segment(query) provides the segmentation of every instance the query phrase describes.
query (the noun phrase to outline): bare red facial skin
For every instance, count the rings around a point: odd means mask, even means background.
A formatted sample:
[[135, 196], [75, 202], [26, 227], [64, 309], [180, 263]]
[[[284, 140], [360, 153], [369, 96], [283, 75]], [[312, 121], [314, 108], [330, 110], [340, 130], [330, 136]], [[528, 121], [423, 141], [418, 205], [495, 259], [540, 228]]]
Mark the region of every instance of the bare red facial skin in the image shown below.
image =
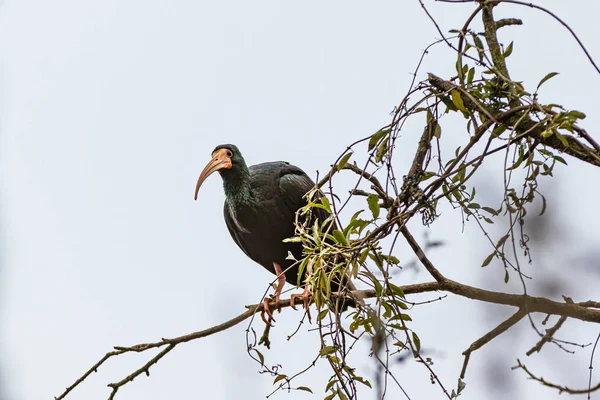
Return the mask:
[[231, 152], [229, 149], [224, 148], [216, 151], [212, 154], [212, 159], [205, 167], [202, 171], [198, 179], [196, 186], [195, 192], [194, 199], [197, 200], [198, 194], [200, 187], [205, 180], [209, 176], [213, 173], [217, 171], [220, 173], [225, 169], [232, 169]]

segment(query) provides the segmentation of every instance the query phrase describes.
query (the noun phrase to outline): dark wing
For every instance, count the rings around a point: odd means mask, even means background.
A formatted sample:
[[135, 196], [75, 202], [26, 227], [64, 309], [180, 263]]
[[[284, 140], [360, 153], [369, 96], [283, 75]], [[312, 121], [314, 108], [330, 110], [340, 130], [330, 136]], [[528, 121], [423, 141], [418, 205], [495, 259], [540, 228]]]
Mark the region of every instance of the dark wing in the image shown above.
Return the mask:
[[[293, 214], [308, 203], [303, 196], [312, 189], [316, 185], [305, 172], [294, 165], [286, 164], [281, 170], [279, 187], [282, 198]], [[312, 208], [312, 218], [318, 218], [321, 222], [330, 216], [324, 209], [314, 207], [316, 208]]]
[[224, 207], [224, 216], [227, 227], [233, 239], [238, 246], [249, 258], [253, 259], [248, 252], [247, 244], [243, 240], [241, 233], [244, 229], [238, 224], [231, 212], [228, 202], [226, 200]]

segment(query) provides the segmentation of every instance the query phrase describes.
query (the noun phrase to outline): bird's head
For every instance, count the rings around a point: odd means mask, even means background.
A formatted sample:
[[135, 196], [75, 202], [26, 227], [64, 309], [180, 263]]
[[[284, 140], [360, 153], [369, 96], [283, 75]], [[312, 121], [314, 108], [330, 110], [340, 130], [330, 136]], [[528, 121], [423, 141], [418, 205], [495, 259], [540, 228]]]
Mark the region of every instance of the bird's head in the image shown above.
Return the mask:
[[211, 160], [202, 171], [198, 179], [196, 186], [194, 199], [197, 199], [200, 187], [207, 177], [213, 173], [218, 171], [220, 173], [224, 180], [242, 173], [247, 172], [248, 169], [239, 149], [234, 144], [223, 144], [216, 147], [213, 151]]

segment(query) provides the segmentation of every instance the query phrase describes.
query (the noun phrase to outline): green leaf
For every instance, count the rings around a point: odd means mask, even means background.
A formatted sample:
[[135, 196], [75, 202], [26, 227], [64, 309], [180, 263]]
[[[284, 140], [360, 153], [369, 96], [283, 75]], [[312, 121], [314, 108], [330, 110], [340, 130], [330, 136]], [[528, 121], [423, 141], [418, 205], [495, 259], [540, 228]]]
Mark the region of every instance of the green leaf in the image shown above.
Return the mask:
[[344, 235], [347, 236], [351, 233], [352, 233], [354, 228], [358, 227], [362, 227], [366, 224], [368, 224], [368, 222], [360, 219], [357, 217], [365, 210], [360, 210], [354, 214], [351, 218], [349, 222], [343, 231]]
[[506, 126], [504, 125], [496, 125], [493, 130], [491, 135], [494, 139], [495, 138], [499, 136], [506, 130]]
[[300, 237], [294, 236], [296, 237], [287, 238], [283, 240], [283, 242], [288, 243], [298, 243], [302, 242], [302, 238]]
[[312, 236], [313, 240], [317, 246], [320, 246], [321, 242], [321, 240], [320, 236], [321, 232], [318, 221], [319, 220], [315, 219], [312, 229]]
[[499, 239], [499, 240], [496, 245], [496, 249], [499, 249], [505, 242], [509, 237], [509, 234], [508, 234]]
[[338, 381], [339, 380], [336, 379], [332, 380], [328, 383], [326, 387], [325, 392], [329, 391]]
[[320, 350], [320, 355], [323, 356], [335, 353], [336, 349], [336, 347], [334, 346], [326, 346]]
[[416, 348], [417, 353], [421, 352], [420, 351], [421, 345], [420, 339], [417, 334], [413, 331], [412, 334], [413, 341]]
[[511, 42], [507, 47], [503, 54], [504, 59], [505, 58], [509, 57], [512, 53], [513, 49], [513, 42]]
[[398, 265], [400, 262], [400, 260], [396, 257], [392, 255], [383, 255], [382, 253], [382, 258], [391, 264]]
[[[379, 254], [374, 255], [373, 253], [369, 252], [368, 255], [376, 264], [380, 270], [383, 266], [382, 259]], [[376, 285], [382, 286], [376, 278], [373, 282], [376, 287], [378, 286]]]
[[311, 389], [307, 387], [304, 386], [300, 386], [295, 389], [297, 390], [306, 391], [311, 393], [311, 394], [313, 393]]
[[391, 283], [388, 284], [390, 290], [395, 294], [402, 298], [405, 298], [405, 294], [403, 290], [403, 289], [396, 285]]
[[336, 356], [329, 356], [327, 357], [330, 362], [334, 364], [340, 364], [340, 359]]
[[441, 132], [442, 132], [440, 124], [436, 122], [435, 124], [434, 133], [433, 131], [433, 136], [439, 139], [440, 137], [441, 139]]
[[436, 172], [426, 171], [422, 173], [420, 181], [422, 182], [427, 180], [434, 176], [437, 176]]
[[458, 90], [452, 90], [451, 92], [451, 96], [453, 104], [455, 105], [458, 110], [465, 112], [467, 111], [462, 100], [460, 93]]
[[559, 74], [558, 72], [552, 72], [548, 74], [538, 83], [536, 90], [540, 88], [543, 83], [544, 83], [553, 77]]
[[565, 165], [567, 165], [567, 162], [560, 156], [554, 155], [556, 156], [553, 156], [554, 159], [559, 162]]
[[394, 304], [400, 308], [400, 309], [404, 310], [408, 309], [408, 306], [402, 301], [395, 299], [391, 299], [393, 300], [389, 300], [389, 302]]
[[524, 151], [522, 146], [518, 148], [518, 157], [514, 164], [510, 167], [506, 169], [508, 170], [513, 170], [519, 167], [524, 160]]
[[354, 380], [359, 382], [369, 387], [369, 388], [373, 388], [372, 387], [369, 381], [359, 376], [354, 376], [353, 378]]
[[309, 203], [301, 209], [304, 212], [311, 208], [318, 208], [323, 209], [330, 212], [330, 211], [328, 208], [321, 204], [317, 203]]
[[555, 136], [561, 141], [561, 143], [565, 148], [569, 146], [566, 137], [562, 135], [557, 132], [555, 132]]
[[324, 398], [324, 400], [331, 400], [338, 394], [334, 392], [335, 393], [332, 393]]
[[570, 111], [566, 114], [570, 117], [578, 119], [585, 119], [586, 117], [587, 116], [583, 113], [579, 111], [575, 110], [571, 111]]
[[340, 161], [337, 166], [337, 171], [339, 171], [343, 169], [353, 154], [353, 152], [350, 152], [345, 155], [344, 155]]
[[554, 134], [554, 131], [551, 129], [549, 129], [542, 132], [541, 135], [544, 138], [548, 138]]
[[494, 257], [495, 256], [495, 252], [494, 252], [489, 255], [488, 255], [482, 264], [481, 267], [485, 267], [490, 264], [490, 263]]
[[385, 318], [389, 318], [392, 314], [393, 309], [392, 308], [387, 302], [381, 302], [382, 305], [385, 310], [383, 314], [384, 319]]
[[383, 136], [387, 135], [390, 131], [390, 129], [384, 129], [379, 131], [372, 135], [369, 141], [368, 146], [368, 150], [371, 151], [379, 142]]
[[288, 376], [284, 374], [281, 374], [277, 376], [274, 380], [273, 384], [275, 384], [280, 381], [286, 378]]
[[328, 309], [325, 309], [320, 312], [319, 313], [317, 319], [317, 321], [321, 321], [328, 313]]
[[485, 206], [481, 209], [495, 216], [498, 215], [498, 212], [492, 208], [490, 207], [485, 207]]
[[314, 263], [314, 259], [309, 257], [305, 257], [300, 264], [299, 268], [298, 269], [298, 276], [296, 284], [299, 286], [301, 286], [302, 275], [306, 268], [308, 263]]
[[330, 213], [331, 213], [331, 209], [329, 201], [326, 196], [322, 196], [321, 199], [320, 198], [322, 205], [326, 208], [324, 209]]
[[255, 349], [253, 349], [256, 353], [260, 361], [262, 367], [263, 365], [264, 367], [264, 357], [261, 352]]
[[474, 77], [475, 69], [473, 68], [471, 68], [468, 73], [467, 80], [467, 82], [469, 85], [472, 84]]
[[381, 162], [384, 157], [384, 156], [388, 154], [389, 146], [388, 148], [389, 138], [384, 139], [386, 140], [381, 141], [381, 142], [377, 148], [377, 150], [375, 156], [375, 161], [377, 162]]
[[479, 37], [477, 35], [473, 35], [473, 37], [474, 43], [478, 50], [479, 56], [479, 61], [482, 62], [483, 62], [484, 50], [483, 44]]
[[379, 198], [377, 195], [373, 194], [369, 194], [367, 198], [367, 203], [368, 201], [369, 208], [371, 211], [374, 219], [378, 219], [380, 212]]
[[359, 260], [359, 264], [363, 265], [371, 249], [367, 248], [361, 253]]
[[407, 314], [400, 314], [399, 317], [401, 320], [408, 321], [412, 321], [412, 318]]
[[347, 239], [345, 235], [340, 231], [336, 229], [332, 233], [337, 242], [345, 246], [348, 246], [349, 244]]
[[448, 109], [448, 110], [455, 111], [458, 109], [456, 107], [446, 96], [440, 95], [437, 97], [445, 104]]

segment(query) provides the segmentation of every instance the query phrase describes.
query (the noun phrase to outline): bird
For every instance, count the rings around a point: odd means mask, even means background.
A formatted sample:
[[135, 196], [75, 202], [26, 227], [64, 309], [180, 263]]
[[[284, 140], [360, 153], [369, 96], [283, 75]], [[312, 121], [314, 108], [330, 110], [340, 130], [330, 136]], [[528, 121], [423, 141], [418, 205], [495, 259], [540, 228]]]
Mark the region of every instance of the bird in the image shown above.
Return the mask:
[[[303, 244], [296, 242], [284, 242], [284, 239], [293, 237], [295, 233], [296, 212], [307, 204], [306, 194], [316, 185], [302, 169], [285, 161], [266, 162], [248, 167], [238, 147], [232, 144], [220, 144], [213, 150], [211, 159], [201, 172], [196, 185], [194, 199], [197, 200], [201, 185], [213, 172], [218, 172], [222, 176], [225, 199], [223, 212], [226, 225], [232, 238], [239, 248], [251, 259], [277, 276], [277, 285], [274, 295], [274, 303], [278, 302], [285, 283], [297, 284], [299, 270], [296, 261], [302, 259]], [[304, 307], [310, 319], [309, 307], [310, 289], [306, 283], [302, 295], [293, 294], [290, 300], [293, 308], [297, 297], [302, 297]], [[268, 326], [274, 318], [270, 309], [271, 298], [264, 297], [261, 317]], [[317, 219], [323, 223], [329, 216], [329, 212], [320, 208], [313, 208], [311, 215], [311, 222]], [[302, 286], [304, 276], [299, 280]], [[289, 257], [290, 252], [295, 260]], [[330, 224], [335, 224], [332, 218]]]

